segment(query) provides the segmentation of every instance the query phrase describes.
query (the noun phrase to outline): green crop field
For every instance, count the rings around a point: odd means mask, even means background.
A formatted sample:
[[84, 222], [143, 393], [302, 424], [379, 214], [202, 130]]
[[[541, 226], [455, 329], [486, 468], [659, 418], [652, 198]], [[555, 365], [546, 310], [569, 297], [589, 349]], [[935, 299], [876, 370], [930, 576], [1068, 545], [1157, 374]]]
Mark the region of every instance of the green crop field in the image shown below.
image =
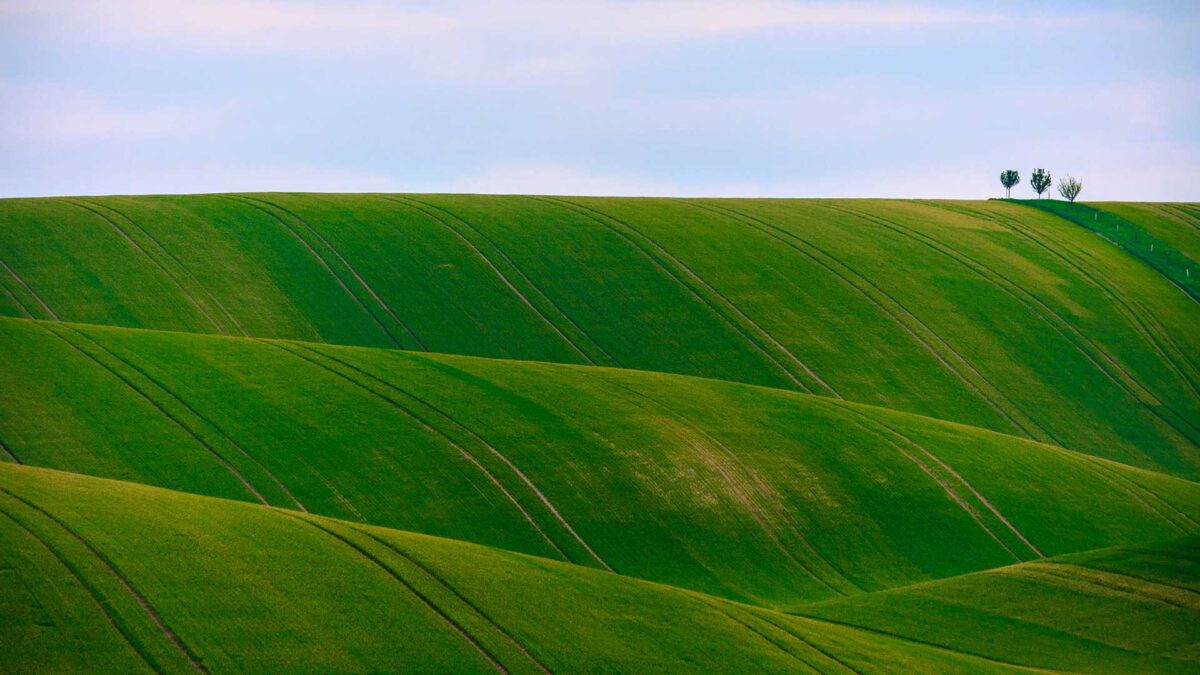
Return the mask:
[[962, 672], [1032, 669], [1093, 672], [1195, 672], [1200, 663], [1200, 314], [1187, 264], [1200, 250], [1200, 216], [1194, 204], [1034, 204], [1004, 201], [658, 199], [511, 196], [273, 193], [268, 194], [0, 199], [0, 671], [315, 672], [443, 671]]

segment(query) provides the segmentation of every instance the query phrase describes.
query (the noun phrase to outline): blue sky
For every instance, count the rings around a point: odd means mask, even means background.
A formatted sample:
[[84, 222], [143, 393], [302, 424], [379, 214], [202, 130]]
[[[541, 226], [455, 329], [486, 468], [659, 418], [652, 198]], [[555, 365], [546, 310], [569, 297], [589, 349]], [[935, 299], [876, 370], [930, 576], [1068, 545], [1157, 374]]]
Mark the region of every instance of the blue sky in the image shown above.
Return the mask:
[[258, 190], [503, 192], [654, 195], [998, 197], [1000, 169], [1017, 168], [1024, 179], [1016, 195], [1028, 195], [1027, 175], [1035, 165], [1083, 179], [1085, 199], [1200, 200], [1200, 2], [795, 2], [788, 0], [654, 0], [385, 2], [381, 0], [0, 0], [0, 196]]

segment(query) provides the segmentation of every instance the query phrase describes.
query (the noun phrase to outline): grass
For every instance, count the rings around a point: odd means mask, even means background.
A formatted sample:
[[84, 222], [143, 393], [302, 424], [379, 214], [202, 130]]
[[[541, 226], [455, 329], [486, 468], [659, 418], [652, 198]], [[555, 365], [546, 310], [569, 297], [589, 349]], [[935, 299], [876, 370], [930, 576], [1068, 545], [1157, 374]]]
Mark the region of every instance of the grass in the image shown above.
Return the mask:
[[1023, 665], [1072, 672], [1181, 672], [1193, 669], [1197, 658], [1195, 628], [1200, 607], [1200, 539], [1192, 538], [1076, 554], [858, 597], [797, 608], [796, 613], [891, 635], [926, 641], [956, 651], [1007, 660]]
[[371, 349], [0, 319], [0, 334], [10, 347], [0, 357], [6, 404], [0, 412], [0, 440], [23, 463], [271, 505], [486, 544], [770, 606], [893, 587], [1061, 553], [1195, 533], [1200, 515], [1200, 485], [1004, 435], [832, 399], [719, 381], [654, 373]]
[[[1013, 670], [1012, 662], [821, 620], [787, 615], [612, 574], [460, 542], [36, 468], [0, 465], [0, 559], [7, 563], [0, 628], [10, 640], [0, 659], [6, 673], [26, 668], [180, 672], [192, 670], [272, 672], [421, 671], [707, 671], [711, 664], [738, 664], [739, 669], [775, 672], [901, 669], [928, 672], [997, 672]], [[1026, 637], [1011, 630], [981, 651], [997, 651], [1001, 643], [1017, 650], [1022, 665], [1081, 664], [1092, 670], [1128, 666], [1183, 671], [1194, 666], [1195, 654], [1169, 654], [1186, 622], [1197, 619], [1194, 598], [1185, 591], [1155, 590], [1189, 605], [1162, 609], [1147, 601], [1106, 602], [1092, 615], [1121, 626], [1128, 606], [1159, 622], [1163, 633], [1137, 653], [1101, 649], [1084, 639], [1056, 639], [1056, 652], [1030, 658], [1008, 639]], [[1187, 547], [1162, 547], [1155, 575], [1161, 579], [1195, 564], [1194, 543]], [[1060, 611], [1078, 591], [1073, 582], [1055, 577], [1043, 581], [1054, 591], [1040, 607]], [[1072, 629], [1070, 613], [1050, 613], [1041, 621], [1043, 633]], [[894, 611], [902, 611], [908, 598], [888, 596]], [[1120, 559], [1121, 551], [1110, 551], [1098, 564]], [[841, 617], [834, 603], [820, 612]], [[976, 576], [940, 584], [972, 584]], [[1011, 567], [995, 576], [1019, 576]]]
[[0, 200], [0, 247], [5, 265], [0, 313], [133, 327], [313, 341], [525, 360], [604, 365], [717, 378], [845, 398], [1014, 434], [1189, 478], [1200, 476], [1200, 349], [1195, 303], [1137, 260], [1055, 215], [1006, 202], [925, 202], [882, 200], [686, 200], [407, 195], [260, 194]]
[[1200, 249], [1197, 243], [1200, 232], [1200, 215], [1195, 204], [1107, 203], [1092, 204], [1070, 203], [1054, 200], [1030, 200], [1025, 203], [1056, 214], [1093, 232], [1129, 253], [1160, 273], [1194, 299], [1200, 301]]
[[1200, 316], [1187, 267], [1200, 251], [1195, 204], [1118, 203], [1090, 206], [1005, 201], [656, 199], [462, 195], [273, 193], [268, 194], [0, 199], [0, 671], [425, 672], [989, 672], [994, 671], [1195, 672], [1200, 602]]

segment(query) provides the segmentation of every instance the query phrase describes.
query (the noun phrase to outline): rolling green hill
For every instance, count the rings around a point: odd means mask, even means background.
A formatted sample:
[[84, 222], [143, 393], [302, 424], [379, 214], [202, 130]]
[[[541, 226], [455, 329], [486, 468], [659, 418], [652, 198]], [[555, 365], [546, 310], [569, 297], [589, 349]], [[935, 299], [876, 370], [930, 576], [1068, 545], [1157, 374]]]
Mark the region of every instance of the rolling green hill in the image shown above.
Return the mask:
[[8, 395], [0, 416], [0, 437], [11, 458], [32, 465], [134, 481], [482, 543], [771, 606], [898, 586], [1068, 552], [1196, 533], [1200, 519], [1200, 485], [1009, 436], [833, 399], [714, 380], [632, 371], [372, 349], [0, 319], [0, 386]]
[[[1172, 651], [1192, 638], [1186, 627], [1200, 618], [1195, 591], [1166, 584], [1195, 582], [1196, 541], [1133, 552], [1156, 557], [1152, 581], [1115, 575], [1136, 590], [1136, 599], [1120, 601], [1111, 593], [1094, 604], [1087, 629], [1127, 628], [1132, 618], [1157, 627], [1156, 634], [1123, 650], [1134, 635], [1106, 636], [1108, 644], [1080, 635], [1071, 609], [1082, 594], [1106, 596], [1091, 586], [1097, 573], [1086, 565], [1123, 564], [1121, 550], [1082, 557], [1067, 564], [1036, 563], [990, 573], [1018, 586], [1025, 577], [1043, 586], [1038, 626], [989, 626], [991, 641], [968, 645], [982, 652], [1013, 651], [1008, 660], [846, 624], [847, 617], [870, 625], [877, 596], [894, 613], [918, 611], [931, 622], [952, 622], [962, 613], [949, 601], [930, 609], [923, 597], [977, 599], [977, 575], [904, 594], [875, 594], [810, 611], [836, 620], [787, 615], [602, 572], [448, 540], [41, 469], [0, 464], [0, 603], [0, 631], [11, 639], [0, 653], [0, 668], [15, 673], [35, 662], [41, 670], [315, 672], [384, 670], [550, 672], [587, 670], [706, 671], [714, 664], [771, 672], [864, 672], [868, 671], [981, 672], [1017, 670], [1015, 666], [1076, 665], [1092, 671], [1134, 669], [1187, 672], [1198, 661], [1195, 653]], [[1053, 651], [1028, 651], [1030, 635], [1052, 645]], [[998, 588], [982, 584], [995, 598]]]
[[0, 672], [989, 672], [993, 671], [1194, 672], [1200, 665], [1200, 312], [1184, 260], [1200, 249], [1195, 205], [872, 200], [777, 200], [274, 193], [268, 194], [0, 199]]
[[29, 199], [0, 200], [0, 313], [131, 327], [281, 338], [505, 358], [603, 365], [703, 376], [790, 389], [894, 408], [1039, 440], [1187, 478], [1200, 477], [1200, 311], [1193, 300], [1143, 263], [1063, 218], [1013, 203], [862, 200], [710, 200], [394, 195], [247, 194], [237, 195]]

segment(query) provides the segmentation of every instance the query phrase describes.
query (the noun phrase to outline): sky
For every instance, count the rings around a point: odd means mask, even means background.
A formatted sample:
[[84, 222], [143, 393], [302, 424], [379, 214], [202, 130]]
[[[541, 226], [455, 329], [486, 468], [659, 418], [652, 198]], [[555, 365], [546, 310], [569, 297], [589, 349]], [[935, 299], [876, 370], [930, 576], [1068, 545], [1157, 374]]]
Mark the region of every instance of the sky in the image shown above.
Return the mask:
[[1001, 196], [1000, 170], [1016, 168], [1023, 179], [1013, 196], [1031, 196], [1027, 178], [1035, 166], [1082, 180], [1084, 200], [1200, 200], [1200, 1], [806, 2], [787, 0], [615, 0], [387, 2], [376, 0], [0, 0], [0, 196], [284, 190], [715, 196], [983, 198]]

